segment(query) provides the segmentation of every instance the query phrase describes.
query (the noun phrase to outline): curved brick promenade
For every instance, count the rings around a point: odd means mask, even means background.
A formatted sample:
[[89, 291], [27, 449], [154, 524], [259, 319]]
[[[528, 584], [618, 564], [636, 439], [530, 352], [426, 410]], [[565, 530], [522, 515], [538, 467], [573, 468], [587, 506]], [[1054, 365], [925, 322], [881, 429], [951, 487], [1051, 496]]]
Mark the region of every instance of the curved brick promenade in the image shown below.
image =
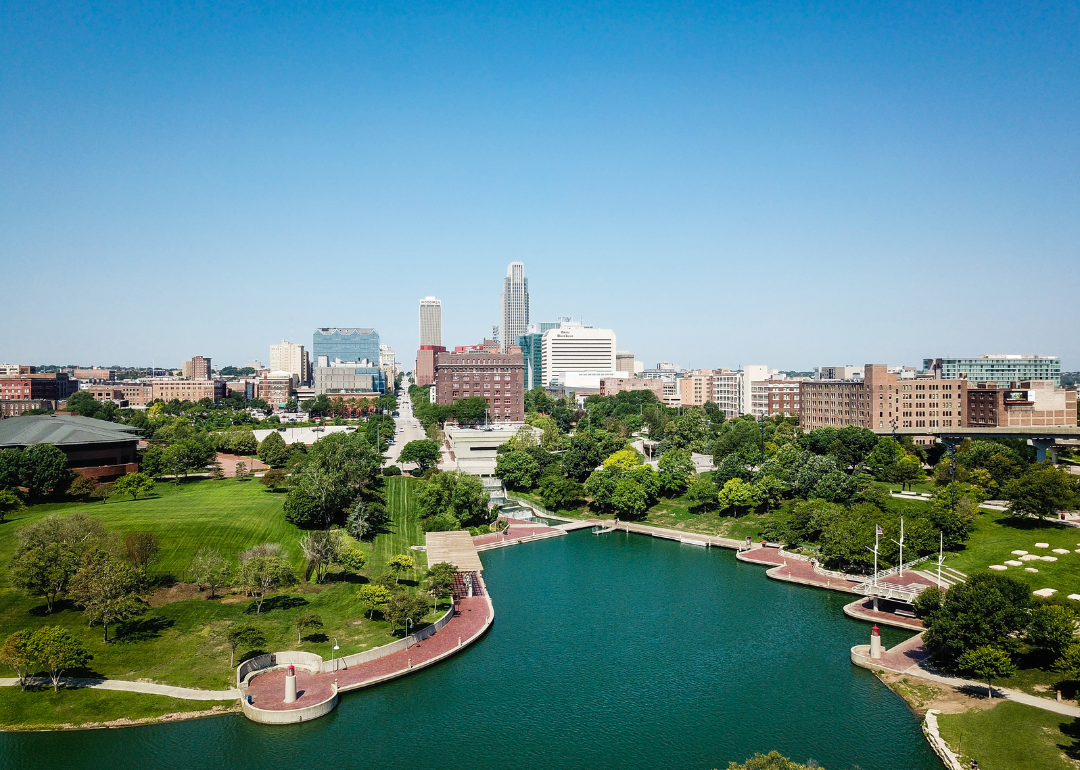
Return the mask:
[[290, 704], [283, 703], [285, 670], [278, 670], [256, 675], [249, 682], [244, 694], [252, 697], [254, 708], [270, 711], [299, 710], [325, 701], [333, 695], [332, 685], [336, 681], [340, 693], [373, 685], [383, 681], [405, 675], [448, 656], [478, 638], [493, 622], [493, 608], [487, 596], [457, 598], [457, 610], [446, 626], [425, 640], [415, 643], [411, 647], [374, 660], [344, 668], [334, 672], [315, 674], [296, 670], [298, 700]]

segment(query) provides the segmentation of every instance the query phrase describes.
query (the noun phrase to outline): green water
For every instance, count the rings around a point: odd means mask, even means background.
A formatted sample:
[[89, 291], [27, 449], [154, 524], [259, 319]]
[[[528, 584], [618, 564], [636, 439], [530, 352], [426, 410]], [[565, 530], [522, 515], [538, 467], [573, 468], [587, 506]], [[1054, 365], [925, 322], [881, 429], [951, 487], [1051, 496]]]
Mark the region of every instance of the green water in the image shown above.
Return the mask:
[[[920, 733], [918, 719], [869, 673], [849, 664], [848, 649], [868, 639], [868, 626], [843, 616], [844, 596], [768, 580], [762, 568], [737, 562], [732, 552], [619, 533], [596, 536], [587, 532], [484, 553], [485, 577], [497, 607], [492, 630], [470, 649], [438, 666], [375, 689], [345, 696], [333, 714], [306, 725], [274, 727], [256, 725], [239, 716], [115, 730], [0, 735], [0, 767], [120, 770], [124, 768], [279, 768], [492, 770], [506, 768], [689, 768], [707, 770], [774, 748], [802, 762], [812, 758], [829, 770], [941, 770]], [[885, 630], [889, 646], [905, 636]]]

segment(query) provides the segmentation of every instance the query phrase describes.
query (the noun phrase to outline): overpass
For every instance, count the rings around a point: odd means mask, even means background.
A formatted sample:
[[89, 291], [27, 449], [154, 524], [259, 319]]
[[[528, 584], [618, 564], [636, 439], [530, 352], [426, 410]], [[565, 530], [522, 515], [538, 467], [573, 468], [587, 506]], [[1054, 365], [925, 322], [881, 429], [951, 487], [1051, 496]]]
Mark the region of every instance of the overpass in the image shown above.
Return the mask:
[[959, 444], [965, 439], [989, 439], [996, 438], [1025, 439], [1036, 448], [1038, 461], [1045, 461], [1048, 449], [1055, 460], [1057, 452], [1056, 445], [1058, 441], [1075, 440], [1080, 438], [1080, 426], [1014, 426], [1010, 427], [913, 428], [873, 429], [876, 434], [883, 436], [897, 435], [934, 436], [939, 442], [951, 445]]

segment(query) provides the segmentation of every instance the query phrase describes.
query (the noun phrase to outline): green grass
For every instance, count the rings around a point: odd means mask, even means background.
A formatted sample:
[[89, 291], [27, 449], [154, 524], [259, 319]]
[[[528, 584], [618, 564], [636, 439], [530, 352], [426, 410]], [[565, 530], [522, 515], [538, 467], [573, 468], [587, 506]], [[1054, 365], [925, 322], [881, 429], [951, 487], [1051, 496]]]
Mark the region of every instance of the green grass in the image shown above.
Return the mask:
[[984, 770], [1059, 770], [1075, 766], [1080, 757], [1080, 730], [1075, 719], [1010, 701], [1003, 701], [993, 708], [985, 711], [972, 710], [962, 714], [943, 714], [938, 716], [941, 734], [953, 751], [962, 755], [961, 762], [965, 767], [973, 757]]
[[[1024, 563], [1023, 567], [1009, 567], [1003, 574], [1022, 580], [1034, 590], [1048, 587], [1058, 589], [1058, 596], [1080, 593], [1080, 554], [1074, 552], [1080, 548], [1080, 529], [1046, 521], [1014, 517], [1006, 513], [983, 509], [976, 520], [974, 530], [963, 549], [947, 557], [945, 564], [966, 574], [986, 570], [990, 564], [1003, 565], [1005, 561], [1018, 558], [1011, 554], [1011, 550], [1025, 550], [1034, 554], [1058, 557], [1056, 562], [1033, 561]], [[1069, 549], [1069, 554], [1053, 554], [1053, 548]], [[1050, 547], [1045, 549], [1033, 547], [1036, 542], [1049, 543]], [[1024, 570], [1029, 566], [1039, 569], [1039, 573], [1029, 573]]]
[[80, 725], [91, 721], [100, 723], [123, 719], [151, 719], [174, 713], [204, 712], [216, 707], [219, 711], [233, 704], [178, 699], [162, 696], [93, 689], [70, 690], [54, 694], [50, 688], [45, 691], [22, 691], [16, 687], [7, 687], [0, 695], [0, 729], [41, 729]]
[[[234, 686], [223, 632], [232, 622], [254, 622], [267, 637], [266, 651], [300, 649], [330, 657], [331, 640], [336, 639], [344, 655], [392, 642], [388, 625], [377, 615], [369, 621], [355, 591], [366, 578], [332, 573], [324, 585], [303, 584], [268, 598], [260, 615], [255, 615], [252, 601], [238, 595], [211, 601], [205, 593], [149, 609], [144, 616], [110, 632], [116, 639], [105, 645], [100, 627], [88, 628], [83, 613], [63, 600], [52, 614], [46, 614], [43, 600], [11, 587], [5, 569], [0, 587], [0, 640], [16, 630], [49, 624], [65, 627], [82, 640], [94, 657], [86, 672], [118, 679], [139, 679], [183, 686], [220, 689]], [[213, 545], [231, 559], [242, 549], [264, 542], [281, 542], [301, 575], [302, 558], [298, 546], [302, 531], [283, 520], [283, 495], [271, 493], [255, 482], [206, 481], [159, 485], [160, 497], [129, 503], [87, 505], [65, 504], [34, 507], [0, 527], [0, 563], [7, 565], [16, 546], [18, 529], [48, 512], [82, 510], [101, 517], [109, 530], [119, 532], [145, 530], [158, 534], [162, 543], [162, 558], [150, 578], [181, 574], [193, 554], [204, 544]], [[386, 573], [385, 559], [398, 552], [419, 557], [417, 571], [403, 573], [401, 589], [415, 592], [423, 570], [422, 552], [408, 550], [423, 539], [412, 494], [415, 479], [388, 478], [387, 497], [393, 524], [372, 543], [359, 543], [369, 556], [364, 574], [373, 578]], [[293, 625], [297, 614], [318, 612], [326, 627], [298, 644]], [[87, 710], [82, 721], [101, 721], [95, 713]], [[0, 703], [15, 690], [2, 688]], [[57, 715], [52, 722], [72, 721]], [[61, 693], [61, 699], [76, 692]]]

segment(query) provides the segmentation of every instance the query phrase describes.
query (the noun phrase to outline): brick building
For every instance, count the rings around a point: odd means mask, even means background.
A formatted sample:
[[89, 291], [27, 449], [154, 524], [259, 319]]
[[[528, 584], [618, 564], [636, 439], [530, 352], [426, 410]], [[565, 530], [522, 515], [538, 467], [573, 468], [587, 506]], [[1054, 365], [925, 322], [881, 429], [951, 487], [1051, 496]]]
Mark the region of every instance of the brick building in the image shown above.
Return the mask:
[[798, 379], [770, 379], [751, 383], [751, 412], [755, 417], [780, 415], [785, 416], [796, 416], [800, 415], [801, 384], [803, 378]]
[[272, 406], [282, 406], [294, 395], [298, 382], [298, 376], [290, 371], [269, 371], [264, 373], [262, 377], [257, 383], [256, 393], [258, 397], [264, 400]]
[[92, 385], [85, 389], [98, 400], [121, 400], [126, 401], [128, 406], [146, 407], [153, 402], [153, 385], [146, 383], [121, 381], [116, 383]]
[[63, 373], [25, 373], [20, 375], [0, 377], [0, 401], [6, 402], [11, 401], [16, 402], [43, 401], [54, 402], [63, 400], [78, 390], [78, 383]]
[[115, 370], [100, 368], [75, 368], [72, 373], [73, 378], [80, 380], [92, 380], [111, 381], [115, 380], [116, 374]]
[[173, 399], [196, 402], [204, 398], [210, 398], [216, 402], [226, 396], [225, 382], [221, 380], [160, 380], [152, 382], [152, 400], [159, 400], [167, 402]]
[[520, 348], [510, 345], [511, 352], [501, 353], [488, 350], [437, 353], [435, 359], [434, 379], [436, 404], [448, 405], [465, 398], [479, 396], [487, 399], [489, 420], [497, 422], [524, 421], [524, 358]]
[[208, 380], [212, 379], [213, 374], [212, 370], [211, 359], [198, 355], [182, 363], [182, 375], [184, 379], [197, 380]]
[[78, 416], [57, 414], [18, 417], [0, 422], [0, 448], [25, 448], [39, 444], [52, 444], [65, 453], [70, 468], [83, 475], [102, 480], [113, 479], [139, 470], [137, 450], [138, 437], [133, 427]]
[[963, 403], [964, 425], [968, 427], [1016, 427], [1071, 426], [1076, 424], [1077, 416], [1076, 407], [1077, 391], [1055, 387], [1053, 380], [1039, 380], [1012, 382], [1008, 388], [999, 387], [995, 382], [969, 383], [965, 380], [959, 380], [963, 388]]
[[434, 383], [435, 361], [436, 354], [446, 352], [446, 348], [440, 345], [421, 345], [417, 353], [414, 374], [416, 385], [421, 386], [426, 386]]
[[653, 392], [659, 402], [663, 399], [663, 382], [657, 379], [625, 378], [600, 378], [600, 396], [607, 396], [614, 395], [620, 392], [647, 390]]

